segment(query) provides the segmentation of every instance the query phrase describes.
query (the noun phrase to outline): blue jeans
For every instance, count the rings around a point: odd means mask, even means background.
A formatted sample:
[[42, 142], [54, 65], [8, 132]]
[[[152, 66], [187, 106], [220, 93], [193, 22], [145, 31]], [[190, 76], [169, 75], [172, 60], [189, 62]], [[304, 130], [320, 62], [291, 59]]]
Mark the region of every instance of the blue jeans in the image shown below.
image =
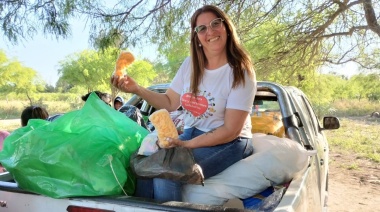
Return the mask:
[[[205, 179], [213, 176], [221, 172], [233, 164], [242, 159], [247, 157], [253, 153], [252, 140], [247, 138], [238, 138], [225, 144], [209, 147], [196, 148], [192, 150], [195, 162], [202, 167], [203, 172]], [[166, 179], [154, 178], [153, 181], [150, 179], [138, 179], [136, 187], [136, 196], [151, 198], [161, 201], [181, 201], [182, 199], [181, 189], [182, 183]], [[189, 140], [204, 133], [204, 132], [195, 128], [191, 128], [185, 130], [178, 138], [184, 141]]]

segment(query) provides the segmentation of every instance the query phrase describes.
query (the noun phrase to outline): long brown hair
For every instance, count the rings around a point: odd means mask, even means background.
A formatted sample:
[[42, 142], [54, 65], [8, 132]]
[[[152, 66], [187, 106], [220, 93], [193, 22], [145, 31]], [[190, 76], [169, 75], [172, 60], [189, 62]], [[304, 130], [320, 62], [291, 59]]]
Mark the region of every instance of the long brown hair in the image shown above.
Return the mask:
[[195, 11], [191, 19], [191, 52], [192, 66], [191, 85], [190, 89], [193, 95], [196, 95], [198, 91], [198, 87], [201, 82], [204, 72], [205, 66], [208, 62], [206, 57], [201, 47], [199, 47], [200, 42], [194, 29], [196, 26], [196, 22], [199, 15], [206, 12], [210, 12], [214, 14], [219, 18], [223, 19], [227, 34], [227, 41], [226, 45], [227, 51], [227, 60], [229, 64], [233, 69], [233, 74], [234, 78], [232, 86], [234, 88], [241, 84], [245, 85], [244, 76], [245, 71], [252, 78], [254, 74], [253, 64], [249, 55], [240, 44], [240, 39], [238, 38], [236, 30], [232, 22], [228, 16], [221, 10], [217, 7], [212, 5], [205, 5]]

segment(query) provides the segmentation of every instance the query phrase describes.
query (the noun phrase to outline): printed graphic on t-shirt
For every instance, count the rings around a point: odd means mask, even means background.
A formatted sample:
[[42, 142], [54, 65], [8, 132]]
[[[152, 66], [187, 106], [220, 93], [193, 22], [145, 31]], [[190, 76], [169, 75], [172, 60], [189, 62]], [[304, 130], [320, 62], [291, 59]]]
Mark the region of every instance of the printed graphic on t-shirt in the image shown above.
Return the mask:
[[199, 92], [197, 96], [195, 98], [190, 92], [183, 94], [182, 99], [181, 97], [182, 106], [185, 110], [188, 115], [189, 113], [194, 117], [198, 119], [207, 118], [210, 116], [214, 116], [213, 115], [216, 111], [214, 108], [215, 104], [214, 101], [214, 97], [212, 97], [210, 92], [202, 91], [204, 92]]

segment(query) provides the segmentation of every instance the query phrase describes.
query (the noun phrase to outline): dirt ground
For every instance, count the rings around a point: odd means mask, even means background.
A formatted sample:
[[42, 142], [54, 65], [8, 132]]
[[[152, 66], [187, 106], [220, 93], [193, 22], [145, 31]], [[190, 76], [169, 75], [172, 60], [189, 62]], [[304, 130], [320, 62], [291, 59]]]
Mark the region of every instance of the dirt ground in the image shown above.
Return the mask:
[[[329, 179], [329, 198], [328, 203], [330, 212], [353, 212], [360, 211], [371, 212], [380, 211], [380, 165], [358, 157], [354, 155], [346, 155], [330, 152]], [[345, 164], [351, 164], [354, 159], [360, 168], [348, 170], [348, 169], [341, 166]]]
[[[353, 154], [343, 154], [335, 152], [330, 147], [329, 168], [329, 198], [328, 203], [330, 212], [353, 212], [360, 211], [371, 212], [380, 211], [380, 164], [358, 156]], [[372, 119], [367, 116], [365, 117], [351, 117], [350, 120], [358, 120], [362, 123], [364, 128], [366, 127], [368, 119]], [[358, 168], [350, 169], [346, 168], [354, 161]]]

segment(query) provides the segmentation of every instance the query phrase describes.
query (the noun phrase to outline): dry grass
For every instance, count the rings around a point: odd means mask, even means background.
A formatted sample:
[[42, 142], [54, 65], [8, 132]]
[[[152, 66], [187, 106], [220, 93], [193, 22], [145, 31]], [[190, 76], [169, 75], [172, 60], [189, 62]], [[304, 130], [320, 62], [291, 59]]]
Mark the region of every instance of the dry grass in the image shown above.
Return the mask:
[[353, 99], [355, 100], [344, 100], [334, 101], [331, 106], [334, 112], [331, 114], [338, 116], [343, 116], [347, 117], [356, 116], [364, 116], [369, 115], [373, 112], [376, 111], [380, 111], [380, 102], [373, 101], [369, 101], [365, 99], [359, 100], [361, 101], [357, 100]]
[[11, 132], [20, 127], [21, 127], [21, 123], [20, 119], [8, 119], [6, 120], [0, 120], [0, 128], [1, 130], [5, 130], [9, 132]]
[[377, 163], [380, 163], [380, 118], [372, 118], [368, 116], [360, 117], [341, 118], [341, 125], [340, 129], [331, 131], [327, 131], [325, 132], [328, 139], [330, 145], [330, 149], [334, 152], [345, 154], [357, 154], [361, 157], [369, 159]]
[[[0, 119], [15, 119], [20, 118], [20, 116], [22, 112], [25, 107], [30, 106], [30, 103], [27, 101], [4, 100], [0, 100], [0, 106], [1, 110], [0, 115]], [[47, 101], [36, 103], [33, 105], [40, 106], [41, 106], [47, 109], [49, 115], [53, 115], [67, 112], [75, 109], [79, 109], [82, 105], [83, 107], [84, 102], [82, 100], [80, 101], [72, 101], [74, 102], [66, 101]]]

